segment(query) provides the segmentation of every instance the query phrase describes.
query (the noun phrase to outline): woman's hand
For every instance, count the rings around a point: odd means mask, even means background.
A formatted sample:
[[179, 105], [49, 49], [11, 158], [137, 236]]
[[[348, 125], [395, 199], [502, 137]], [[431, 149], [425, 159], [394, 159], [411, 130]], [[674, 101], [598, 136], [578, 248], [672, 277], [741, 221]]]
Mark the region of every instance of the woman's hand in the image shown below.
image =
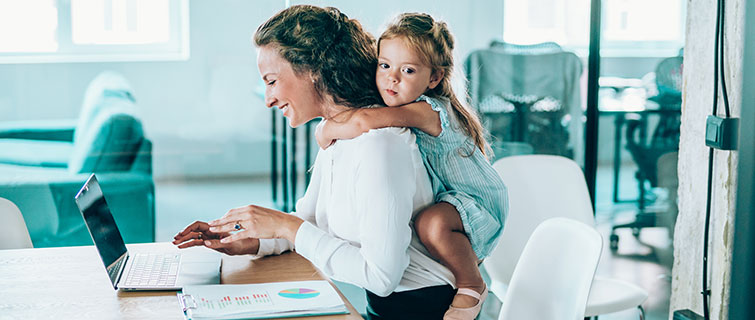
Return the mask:
[[[280, 238], [287, 239], [294, 244], [296, 233], [303, 222], [301, 218], [275, 210], [252, 205], [246, 206], [232, 209], [220, 219], [209, 222], [209, 231], [219, 235], [222, 234], [227, 236], [222, 237], [220, 242], [224, 244], [228, 244], [250, 238], [263, 239]], [[229, 233], [233, 231], [239, 231], [232, 234]]]
[[328, 122], [327, 120], [323, 119], [316, 127], [315, 134], [316, 140], [321, 149], [325, 150], [336, 141], [328, 135], [328, 131], [326, 127]]
[[175, 235], [172, 243], [182, 249], [197, 246], [204, 246], [229, 255], [257, 254], [259, 247], [259, 239], [247, 238], [231, 243], [222, 243], [220, 240], [231, 235], [227, 232], [221, 232], [219, 233], [210, 231], [210, 226], [206, 222], [196, 221], [182, 231]]

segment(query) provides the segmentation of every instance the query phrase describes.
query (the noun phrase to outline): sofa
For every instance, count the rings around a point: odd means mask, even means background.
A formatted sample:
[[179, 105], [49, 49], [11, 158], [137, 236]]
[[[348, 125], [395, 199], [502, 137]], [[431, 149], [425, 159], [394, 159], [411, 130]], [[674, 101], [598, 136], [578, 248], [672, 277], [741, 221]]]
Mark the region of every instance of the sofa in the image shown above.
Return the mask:
[[85, 93], [79, 118], [74, 120], [32, 121], [0, 122], [0, 197], [8, 199], [18, 206], [23, 216], [35, 247], [49, 247], [93, 244], [74, 200], [75, 195], [91, 173], [96, 173], [124, 240], [128, 243], [154, 242], [155, 214], [154, 184], [152, 176], [152, 142], [145, 136], [141, 121], [137, 115], [136, 101], [130, 86], [120, 74], [108, 71], [97, 76], [90, 84]]

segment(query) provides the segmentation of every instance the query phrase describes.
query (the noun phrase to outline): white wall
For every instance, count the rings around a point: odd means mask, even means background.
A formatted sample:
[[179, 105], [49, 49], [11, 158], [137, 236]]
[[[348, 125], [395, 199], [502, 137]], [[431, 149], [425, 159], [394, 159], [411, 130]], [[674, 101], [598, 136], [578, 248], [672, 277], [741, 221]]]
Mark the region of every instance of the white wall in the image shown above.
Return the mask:
[[[284, 1], [192, 0], [190, 4], [190, 38], [191, 58], [187, 61], [165, 62], [69, 63], [0, 65], [0, 120], [77, 118], [85, 86], [96, 74], [105, 69], [120, 71], [132, 82], [147, 134], [154, 142], [154, 171], [156, 178], [190, 176], [254, 175], [264, 174], [270, 169], [270, 113], [253, 91], [259, 84], [255, 52], [251, 43], [251, 36], [259, 24], [284, 7]], [[475, 48], [486, 46], [491, 39], [502, 34], [502, 0], [487, 0], [471, 3], [449, 0], [429, 1], [340, 1], [306, 2], [318, 5], [338, 7], [349, 16], [360, 20], [367, 30], [377, 35], [381, 25], [396, 13], [406, 11], [424, 11], [448, 22], [457, 39], [458, 56], [462, 57]], [[293, 5], [307, 1], [292, 1]]]

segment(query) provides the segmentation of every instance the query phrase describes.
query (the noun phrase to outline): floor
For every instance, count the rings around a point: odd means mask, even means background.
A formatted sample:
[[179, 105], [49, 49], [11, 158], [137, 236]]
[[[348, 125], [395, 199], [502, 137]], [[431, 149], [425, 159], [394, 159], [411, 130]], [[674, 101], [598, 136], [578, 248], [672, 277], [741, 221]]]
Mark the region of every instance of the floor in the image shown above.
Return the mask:
[[[626, 280], [634, 283], [649, 291], [649, 298], [643, 305], [646, 312], [646, 320], [668, 319], [672, 257], [672, 251], [667, 230], [659, 228], [644, 229], [638, 238], [633, 237], [630, 230], [619, 230], [620, 246], [616, 253], [611, 252], [608, 245], [608, 237], [613, 223], [632, 221], [636, 205], [630, 202], [614, 204], [612, 200], [612, 174], [610, 166], [600, 166], [597, 175], [596, 219], [598, 229], [604, 236], [604, 250], [597, 274]], [[249, 204], [254, 204], [268, 207], [272, 206], [271, 191], [269, 180], [264, 178], [241, 178], [237, 179], [197, 179], [156, 181], [157, 214], [156, 237], [157, 241], [167, 241], [172, 240], [173, 235], [195, 220], [210, 220], [221, 216], [232, 208]], [[630, 163], [622, 167], [620, 178], [620, 199], [632, 199], [637, 197], [637, 187], [633, 175], [635, 170]], [[365, 304], [363, 290], [350, 285], [338, 283], [339, 287], [357, 309], [364, 308]], [[500, 302], [494, 298], [490, 298], [484, 307], [480, 319], [497, 319], [497, 313], [500, 308]], [[621, 320], [638, 319], [637, 310], [628, 310], [621, 312], [600, 316], [600, 320]]]

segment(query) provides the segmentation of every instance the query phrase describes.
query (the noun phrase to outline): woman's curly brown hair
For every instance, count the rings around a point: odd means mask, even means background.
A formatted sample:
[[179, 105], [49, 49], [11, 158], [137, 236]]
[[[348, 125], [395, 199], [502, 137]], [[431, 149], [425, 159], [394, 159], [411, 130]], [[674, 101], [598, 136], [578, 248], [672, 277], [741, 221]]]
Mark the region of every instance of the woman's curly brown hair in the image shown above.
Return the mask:
[[364, 30], [357, 20], [349, 18], [337, 9], [330, 7], [324, 8], [308, 5], [296, 5], [283, 10], [258, 27], [253, 38], [257, 47], [270, 46], [276, 49], [281, 56], [290, 63], [297, 74], [311, 73], [317, 90], [322, 97], [324, 92], [332, 97], [335, 103], [355, 108], [382, 103], [375, 81], [377, 54], [374, 38]]

